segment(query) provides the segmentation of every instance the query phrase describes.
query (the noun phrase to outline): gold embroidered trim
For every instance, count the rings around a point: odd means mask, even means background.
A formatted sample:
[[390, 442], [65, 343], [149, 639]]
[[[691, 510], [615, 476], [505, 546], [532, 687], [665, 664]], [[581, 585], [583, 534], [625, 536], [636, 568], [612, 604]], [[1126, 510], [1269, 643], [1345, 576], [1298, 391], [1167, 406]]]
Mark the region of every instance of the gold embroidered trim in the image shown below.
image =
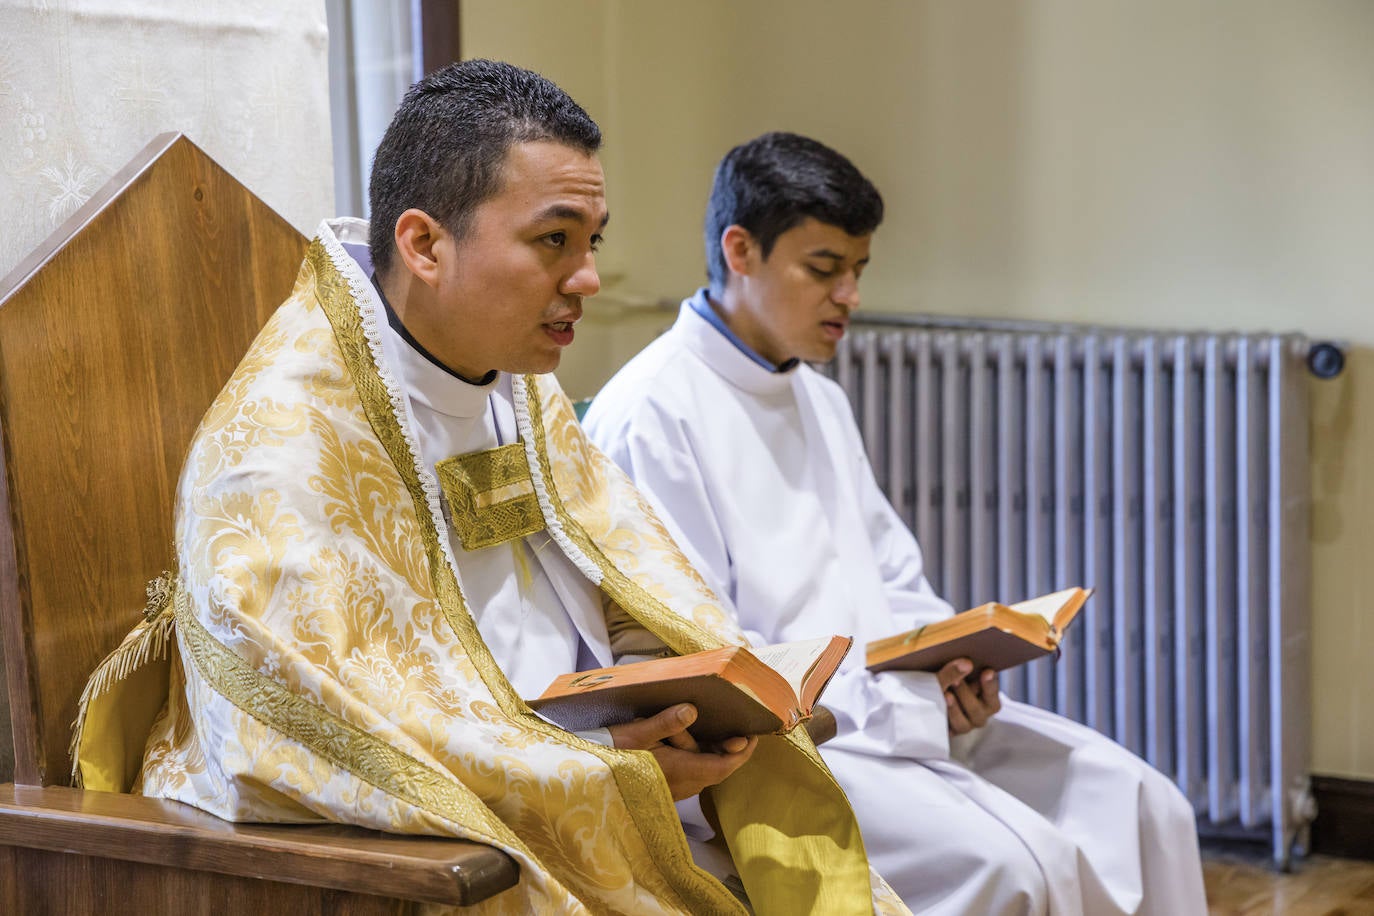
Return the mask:
[[[362, 328], [361, 317], [346, 281], [333, 265], [322, 245], [315, 239], [306, 253], [316, 275], [316, 297], [328, 318], [371, 425], [412, 496], [429, 564], [436, 600], [473, 665], [505, 715], [515, 723], [546, 739], [594, 755], [609, 767], [637, 829], [667, 886], [682, 896], [685, 908], [700, 912], [740, 913], [744, 910], [724, 886], [694, 864], [658, 765], [649, 753], [618, 750], [582, 739], [537, 717], [513, 689], [477, 629], [455, 577], [446, 561], [410, 449], [392, 409], [389, 395], [375, 365]], [[541, 442], [541, 465], [548, 464]]]
[[147, 602], [143, 612], [143, 619], [126, 636], [117, 648], [101, 661], [88, 680], [79, 699], [76, 719], [73, 724], [69, 752], [72, 767], [71, 784], [78, 789], [82, 787], [79, 753], [90, 703], [152, 660], [165, 658], [174, 628], [174, 619], [171, 609], [171, 597], [176, 581], [171, 572], [165, 572], [146, 585]]
[[179, 590], [174, 599], [176, 624], [200, 675], [218, 693], [255, 720], [316, 753], [325, 760], [382, 791], [470, 831], [474, 839], [532, 855], [511, 829], [458, 781], [446, 777], [425, 764], [262, 674], [212, 636], [194, 615], [186, 592]]
[[603, 574], [602, 589], [624, 610], [662, 639], [679, 655], [722, 647], [724, 642], [673, 611], [628, 577], [609, 559], [581, 525], [568, 511], [557, 488], [548, 456], [547, 441], [538, 382], [536, 376], [525, 376], [526, 397], [533, 436], [542, 474], [551, 503], [565, 531], [581, 551], [590, 558]]
[[440, 485], [452, 508], [450, 521], [464, 548], [471, 551], [510, 541], [543, 530], [545, 523], [535, 494], [525, 451], [521, 444], [513, 443], [501, 447], [451, 457], [437, 463], [436, 470]]
[[[527, 479], [492, 489], [483, 493], [477, 494], [475, 502], [478, 509], [486, 509], [501, 503], [510, 501], [526, 495], [534, 496], [533, 482]], [[534, 501], [536, 514], [539, 514], [538, 523], [541, 529], [544, 525], [542, 517], [539, 513], [537, 499]]]
[[415, 469], [415, 460], [393, 411], [390, 395], [376, 368], [363, 330], [359, 308], [344, 277], [336, 269], [323, 246], [315, 239], [306, 252], [316, 275], [316, 297], [330, 324], [370, 424], [410, 494], [429, 566], [431, 583], [439, 607], [460, 641], [462, 647], [504, 713], [511, 718], [523, 715], [542, 723], [529, 712], [493, 659], [472, 618], [455, 577], [444, 555], [435, 521], [430, 512], [428, 500]]

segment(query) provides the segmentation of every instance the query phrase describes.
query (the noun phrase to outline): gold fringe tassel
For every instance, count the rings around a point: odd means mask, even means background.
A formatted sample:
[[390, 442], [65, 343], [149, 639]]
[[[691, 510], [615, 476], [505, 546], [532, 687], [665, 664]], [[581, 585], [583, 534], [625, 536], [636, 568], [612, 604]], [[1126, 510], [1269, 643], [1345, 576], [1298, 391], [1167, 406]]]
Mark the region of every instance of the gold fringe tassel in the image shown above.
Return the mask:
[[82, 786], [78, 757], [89, 704], [149, 661], [165, 657], [176, 626], [172, 603], [177, 584], [175, 576], [168, 571], [149, 582], [146, 588], [147, 603], [143, 612], [144, 618], [97, 667], [88, 680], [80, 697], [69, 752], [72, 763], [71, 782], [76, 789]]

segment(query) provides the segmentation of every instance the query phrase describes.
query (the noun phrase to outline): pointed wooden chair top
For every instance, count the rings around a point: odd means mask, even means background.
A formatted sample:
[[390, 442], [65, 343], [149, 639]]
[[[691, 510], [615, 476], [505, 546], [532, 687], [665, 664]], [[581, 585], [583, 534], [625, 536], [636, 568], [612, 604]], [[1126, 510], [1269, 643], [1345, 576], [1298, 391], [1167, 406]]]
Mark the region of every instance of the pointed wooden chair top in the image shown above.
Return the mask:
[[397, 903], [380, 896], [453, 903], [473, 903], [513, 885], [519, 876], [513, 860], [490, 847], [450, 839], [394, 837], [354, 828], [234, 825], [170, 801], [69, 789], [69, 734], [85, 679], [139, 618], [146, 582], [173, 566], [173, 505], [178, 473], [196, 426], [259, 330], [292, 286], [307, 240], [182, 135], [165, 133], [149, 145], [0, 284], [0, 614], [15, 742], [15, 786], [0, 786], [0, 888], [25, 888], [20, 902], [44, 898], [67, 906], [136, 878], [120, 895], [179, 906], [203, 897], [216, 908], [230, 899], [246, 908], [261, 898], [275, 912], [296, 893], [308, 912], [321, 899], [337, 912], [397, 912]]

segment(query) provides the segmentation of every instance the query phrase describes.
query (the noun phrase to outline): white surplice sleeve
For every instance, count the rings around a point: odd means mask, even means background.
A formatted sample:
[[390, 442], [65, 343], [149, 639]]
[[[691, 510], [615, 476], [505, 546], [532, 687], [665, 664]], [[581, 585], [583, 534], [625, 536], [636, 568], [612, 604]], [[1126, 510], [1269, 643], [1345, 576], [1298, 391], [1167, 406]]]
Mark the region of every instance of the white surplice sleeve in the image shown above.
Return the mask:
[[[837, 748], [878, 756], [896, 756], [911, 759], [946, 759], [949, 755], [948, 719], [944, 696], [933, 673], [888, 671], [875, 675], [860, 666], [839, 675], [827, 689], [824, 702], [840, 719], [840, 735], [831, 742]], [[894, 635], [948, 617], [951, 607], [936, 595], [925, 576], [919, 545], [878, 485], [847, 400], [840, 389], [827, 385], [818, 408], [828, 407], [836, 422], [829, 428], [841, 430], [843, 441], [829, 443], [833, 466], [850, 473], [860, 529], [846, 534], [867, 539], [892, 617], [890, 633]]]
[[914, 536], [881, 490], [865, 455], [860, 451], [855, 478], [862, 524], [868, 538], [894, 620], [894, 633], [909, 630], [947, 618], [953, 614], [951, 606], [936, 594], [925, 576], [922, 552]]
[[[739, 622], [739, 615], [733, 601], [733, 565], [728, 543], [712, 500], [725, 494], [712, 494], [705, 481], [695, 446], [681, 419], [658, 409], [652, 401], [641, 402], [628, 417], [606, 407], [604, 395], [602, 404], [595, 403], [586, 420], [588, 434], [609, 457], [627, 473], [661, 519], [671, 535], [727, 611]], [[772, 641], [763, 633], [742, 627], [751, 645], [764, 645]]]

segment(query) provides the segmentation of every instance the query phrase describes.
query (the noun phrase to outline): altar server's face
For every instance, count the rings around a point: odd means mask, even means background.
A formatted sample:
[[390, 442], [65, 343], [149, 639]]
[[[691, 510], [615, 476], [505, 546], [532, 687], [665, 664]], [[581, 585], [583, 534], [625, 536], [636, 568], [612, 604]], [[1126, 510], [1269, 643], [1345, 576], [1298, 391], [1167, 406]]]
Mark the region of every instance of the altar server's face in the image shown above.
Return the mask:
[[834, 358], [838, 343], [847, 331], [850, 313], [859, 306], [858, 280], [868, 262], [871, 234], [853, 236], [836, 226], [809, 218], [778, 237], [766, 260], [753, 236], [736, 225], [729, 228], [722, 239], [731, 270], [735, 307], [727, 318], [732, 330], [761, 355], [777, 365], [793, 357], [812, 362], [824, 362]]
[[466, 234], [459, 240], [441, 231], [434, 244], [436, 265], [433, 306], [412, 325], [412, 314], [404, 316], [408, 330], [437, 358], [467, 378], [477, 379], [492, 368], [514, 373], [545, 373], [557, 368], [563, 348], [574, 340], [573, 325], [582, 317], [584, 297], [592, 296], [601, 288], [593, 257], [607, 221], [603, 172], [596, 157], [558, 143], [541, 141], [513, 145], [505, 159], [500, 192], [477, 207]]

